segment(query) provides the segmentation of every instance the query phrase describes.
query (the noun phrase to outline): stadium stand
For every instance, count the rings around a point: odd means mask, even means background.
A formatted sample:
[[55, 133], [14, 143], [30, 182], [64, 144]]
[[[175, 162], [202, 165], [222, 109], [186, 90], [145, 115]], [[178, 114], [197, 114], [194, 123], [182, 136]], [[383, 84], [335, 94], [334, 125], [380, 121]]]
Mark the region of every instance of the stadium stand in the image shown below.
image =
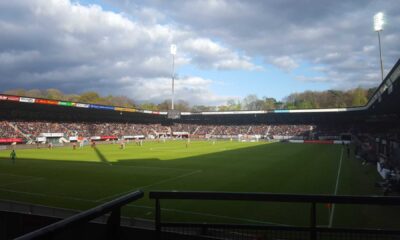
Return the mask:
[[78, 123], [33, 121], [2, 121], [2, 130], [1, 137], [6, 138], [23, 137], [28, 136], [34, 139], [53, 133], [61, 133], [63, 137], [67, 138], [76, 136], [86, 138], [97, 136], [115, 136], [119, 138], [123, 138], [123, 136], [130, 136], [141, 135], [153, 139], [162, 135], [170, 137], [178, 136], [174, 133], [184, 133], [193, 138], [203, 138], [207, 137], [224, 138], [238, 138], [238, 136], [260, 136], [260, 138], [283, 140], [281, 139], [304, 139], [309, 140], [316, 139], [324, 135], [326, 140], [329, 135], [333, 139], [337, 139], [341, 133], [350, 131], [350, 127], [346, 128], [334, 128], [331, 126], [317, 125], [268, 125], [264, 124], [260, 125], [211, 125], [185, 124], [181, 123], [164, 126], [160, 124], [143, 124], [106, 122], [100, 123], [82, 122]]

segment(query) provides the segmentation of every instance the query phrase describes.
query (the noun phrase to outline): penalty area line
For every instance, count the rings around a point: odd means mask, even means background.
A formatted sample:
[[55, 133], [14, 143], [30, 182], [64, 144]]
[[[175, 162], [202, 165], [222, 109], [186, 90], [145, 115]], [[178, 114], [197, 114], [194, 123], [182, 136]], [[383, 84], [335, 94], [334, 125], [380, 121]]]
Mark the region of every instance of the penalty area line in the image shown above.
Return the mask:
[[[290, 225], [284, 224], [271, 222], [255, 220], [251, 219], [244, 218], [232, 217], [207, 213], [198, 212], [181, 210], [177, 209], [165, 208], [161, 208], [161, 210], [179, 213], [195, 215], [203, 216], [220, 218], [232, 220], [236, 220], [249, 222], [261, 224], [266, 224], [278, 226], [292, 226]], [[145, 208], [148, 209], [153, 209], [154, 211], [154, 207], [139, 205], [131, 204], [126, 205], [129, 207]]]
[[0, 187], [3, 187], [17, 184], [24, 183], [28, 183], [36, 181], [44, 180], [44, 178], [37, 177], [33, 177], [31, 178], [30, 178], [26, 180], [18, 181], [4, 184], [0, 184]]
[[32, 192], [28, 192], [12, 190], [4, 188], [0, 188], [0, 191], [13, 193], [29, 195], [33, 196], [46, 197], [46, 198], [49, 197], [54, 198], [65, 199], [70, 200], [81, 201], [93, 203], [96, 201], [90, 200], [79, 198], [63, 196], [52, 195], [39, 193]]

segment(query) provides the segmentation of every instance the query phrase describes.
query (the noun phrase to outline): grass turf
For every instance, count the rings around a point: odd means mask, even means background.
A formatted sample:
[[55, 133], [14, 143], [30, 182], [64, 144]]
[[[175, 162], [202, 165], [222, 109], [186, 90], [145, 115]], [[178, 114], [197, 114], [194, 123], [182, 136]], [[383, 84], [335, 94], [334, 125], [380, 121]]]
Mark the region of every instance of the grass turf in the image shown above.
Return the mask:
[[[16, 164], [12, 164], [7, 151], [0, 151], [0, 198], [73, 209], [86, 209], [136, 189], [151, 190], [213, 191], [291, 193], [318, 194], [334, 194], [338, 182], [337, 194], [348, 195], [381, 195], [380, 190], [374, 187], [374, 182], [379, 179], [373, 166], [362, 166], [359, 161], [342, 153], [342, 146], [302, 144], [222, 142], [192, 142], [187, 149], [184, 141], [172, 141], [164, 143], [147, 142], [142, 146], [128, 144], [125, 150], [120, 150], [118, 145], [98, 145], [95, 150], [90, 147], [74, 150], [66, 148], [18, 150]], [[288, 224], [307, 225], [309, 220], [309, 205], [305, 204], [239, 202], [197, 201], [169, 201], [162, 201], [163, 220], [182, 220], [216, 222]], [[374, 206], [348, 206], [336, 205], [333, 217], [333, 226], [367, 227], [385, 227], [394, 228], [400, 224], [397, 215], [399, 208]], [[152, 219], [154, 215], [154, 201], [148, 199], [147, 194], [144, 199], [132, 203], [123, 209], [123, 214]], [[321, 204], [318, 208], [318, 225], [329, 225], [330, 210]], [[338, 181], [338, 169], [341, 157], [342, 163], [340, 175]]]

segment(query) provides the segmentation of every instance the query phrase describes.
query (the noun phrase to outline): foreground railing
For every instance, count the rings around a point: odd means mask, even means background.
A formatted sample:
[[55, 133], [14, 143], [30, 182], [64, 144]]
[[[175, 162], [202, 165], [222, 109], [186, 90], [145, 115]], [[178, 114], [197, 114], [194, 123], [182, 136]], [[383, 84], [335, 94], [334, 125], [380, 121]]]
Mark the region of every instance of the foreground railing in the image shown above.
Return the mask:
[[[79, 227], [89, 222], [94, 219], [103, 215], [111, 212], [107, 222], [107, 239], [119, 239], [119, 231], [121, 216], [121, 207], [131, 202], [143, 197], [144, 193], [139, 190], [98, 206], [70, 217], [57, 222], [16, 238], [17, 240], [40, 239], [51, 239], [56, 236], [62, 234], [65, 230], [71, 229], [75, 227]], [[81, 237], [76, 237], [79, 239]]]
[[[355, 204], [378, 205], [387, 205], [400, 206], [400, 197], [362, 196], [339, 196], [317, 195], [278, 194], [268, 193], [232, 193], [210, 192], [150, 192], [149, 197], [155, 200], [155, 215], [156, 233], [157, 239], [168, 239], [168, 232], [176, 232], [188, 235], [218, 239], [309, 239], [313, 240], [320, 239], [400, 239], [400, 230], [362, 229], [352, 229], [321, 227], [317, 226], [317, 203], [334, 204]], [[162, 222], [161, 217], [161, 199], [192, 200], [213, 200], [236, 201], [249, 201], [303, 203], [310, 203], [310, 221], [308, 227], [283, 226], [257, 225], [227, 224], [182, 223], [174, 222]]]

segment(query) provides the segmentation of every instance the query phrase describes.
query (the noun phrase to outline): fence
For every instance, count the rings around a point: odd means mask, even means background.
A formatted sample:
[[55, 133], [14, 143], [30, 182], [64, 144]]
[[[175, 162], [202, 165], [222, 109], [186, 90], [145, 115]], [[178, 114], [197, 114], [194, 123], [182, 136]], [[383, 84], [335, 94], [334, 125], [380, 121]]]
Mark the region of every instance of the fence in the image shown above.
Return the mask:
[[136, 191], [116, 199], [75, 215], [52, 224], [37, 230], [24, 235], [20, 237], [16, 238], [17, 240], [44, 239], [50, 239], [60, 234], [69, 229], [82, 226], [82, 225], [107, 213], [111, 213], [107, 221], [107, 232], [106, 232], [108, 239], [118, 239], [121, 216], [121, 207], [129, 203], [138, 199], [142, 198], [144, 194], [142, 191]]
[[[168, 239], [168, 232], [177, 232], [184, 235], [218, 239], [282, 239], [286, 240], [293, 239], [299, 240], [334, 239], [381, 239], [400, 240], [400, 230], [364, 229], [337, 228], [319, 227], [317, 223], [317, 203], [332, 204], [356, 204], [379, 205], [389, 205], [400, 206], [400, 197], [340, 196], [316, 195], [279, 194], [265, 193], [234, 193], [212, 192], [162, 192], [150, 192], [150, 198], [155, 200], [155, 207], [156, 211], [155, 215], [156, 233], [157, 239]], [[309, 222], [309, 226], [305, 227], [289, 226], [254, 225], [232, 224], [215, 224], [193, 223], [171, 222], [162, 222], [161, 217], [161, 199], [178, 200], [213, 200], [236, 201], [288, 202], [291, 203], [310, 203]]]

